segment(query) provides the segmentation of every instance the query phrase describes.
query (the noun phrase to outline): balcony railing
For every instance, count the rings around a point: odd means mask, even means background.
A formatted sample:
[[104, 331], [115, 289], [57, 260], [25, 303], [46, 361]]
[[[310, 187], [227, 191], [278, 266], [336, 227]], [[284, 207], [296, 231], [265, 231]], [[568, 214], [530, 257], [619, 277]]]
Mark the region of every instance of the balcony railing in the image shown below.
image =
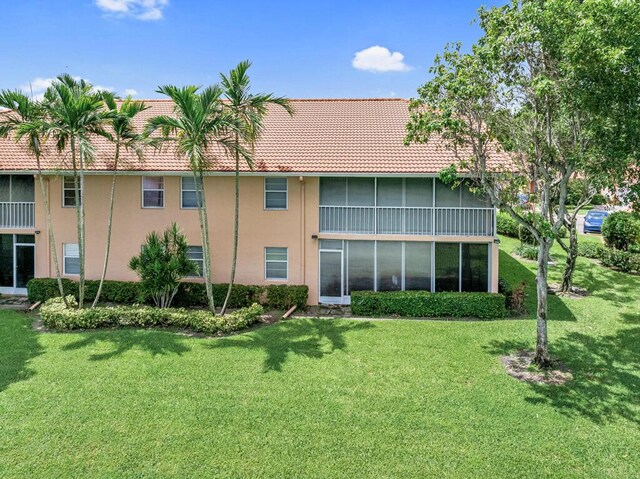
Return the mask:
[[320, 206], [320, 233], [378, 234], [430, 235], [451, 236], [493, 236], [495, 232], [495, 210], [491, 208], [443, 207], [385, 207], [377, 206], [363, 207], [341, 206]]
[[0, 202], [0, 228], [7, 229], [30, 229], [35, 227], [35, 202]]

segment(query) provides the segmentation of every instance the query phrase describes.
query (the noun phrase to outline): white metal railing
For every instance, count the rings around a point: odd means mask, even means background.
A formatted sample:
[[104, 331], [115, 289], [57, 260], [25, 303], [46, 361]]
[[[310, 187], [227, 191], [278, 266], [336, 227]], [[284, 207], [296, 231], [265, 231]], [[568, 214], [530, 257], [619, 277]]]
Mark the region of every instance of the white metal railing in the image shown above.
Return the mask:
[[34, 228], [35, 224], [35, 202], [0, 202], [0, 228], [9, 229], [27, 229]]
[[320, 233], [387, 234], [456, 236], [493, 236], [495, 232], [495, 210], [491, 208], [453, 207], [395, 207], [373, 206], [362, 207], [350, 206], [320, 206]]

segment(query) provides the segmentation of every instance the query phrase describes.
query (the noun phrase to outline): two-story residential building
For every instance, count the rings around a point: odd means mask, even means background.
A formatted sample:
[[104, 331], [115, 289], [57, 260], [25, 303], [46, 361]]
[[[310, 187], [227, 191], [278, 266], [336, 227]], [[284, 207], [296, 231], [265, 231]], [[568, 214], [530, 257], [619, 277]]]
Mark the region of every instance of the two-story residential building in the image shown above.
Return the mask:
[[[458, 160], [437, 138], [425, 145], [403, 146], [408, 113], [406, 101], [397, 99], [371, 100], [293, 100], [294, 116], [276, 108], [267, 115], [264, 132], [256, 147], [254, 171], [243, 166], [240, 184], [240, 233], [237, 282], [245, 284], [307, 284], [310, 289], [309, 303], [348, 303], [352, 290], [498, 291], [498, 255], [494, 208], [484, 199], [473, 194], [463, 185], [454, 189], [438, 180], [438, 172]], [[136, 280], [135, 274], [128, 269], [128, 260], [138, 252], [147, 234], [176, 221], [189, 238], [192, 260], [202, 263], [202, 258], [194, 184], [186, 163], [169, 148], [159, 152], [149, 151], [142, 163], [130, 156], [124, 159], [117, 181], [111, 258], [107, 279]], [[43, 202], [35, 176], [35, 160], [11, 139], [0, 140], [0, 292], [23, 293], [30, 277], [55, 277], [47, 235]], [[233, 233], [234, 182], [232, 158], [219, 158], [205, 180], [209, 212], [213, 282], [227, 282], [230, 269]], [[104, 255], [113, 148], [104, 140], [98, 140], [96, 160], [90, 167], [83, 186], [86, 204], [86, 274], [88, 279], [99, 279]], [[78, 278], [78, 258], [73, 185], [65, 175], [67, 158], [52, 153], [43, 160], [58, 254], [65, 278]], [[171, 102], [151, 99], [148, 110], [139, 116], [140, 126], [149, 117], [173, 112]], [[507, 161], [498, 154], [493, 162]]]

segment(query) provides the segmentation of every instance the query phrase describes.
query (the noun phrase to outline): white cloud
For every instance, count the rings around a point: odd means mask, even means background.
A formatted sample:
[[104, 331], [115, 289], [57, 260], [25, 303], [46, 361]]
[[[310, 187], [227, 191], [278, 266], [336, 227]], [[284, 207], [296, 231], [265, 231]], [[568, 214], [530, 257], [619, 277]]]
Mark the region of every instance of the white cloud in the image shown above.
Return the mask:
[[97, 7], [109, 14], [119, 16], [128, 16], [145, 21], [153, 21], [163, 19], [163, 9], [169, 4], [169, 0], [94, 0]]
[[[30, 95], [35, 99], [42, 99], [44, 95], [45, 90], [51, 85], [55, 78], [47, 78], [37, 77], [29, 82], [24, 84], [19, 87], [23, 92]], [[115, 87], [98, 85], [93, 85], [92, 91], [104, 91], [113, 92]], [[79, 76], [72, 76], [77, 82], [82, 78]], [[86, 82], [91, 83], [88, 79], [84, 78]]]
[[138, 91], [134, 89], [130, 88], [124, 90], [125, 95], [130, 96], [136, 96], [138, 93]]
[[404, 63], [404, 55], [399, 52], [392, 52], [387, 48], [380, 46], [373, 46], [355, 53], [352, 65], [355, 69], [373, 72], [398, 72], [410, 70], [410, 67]]

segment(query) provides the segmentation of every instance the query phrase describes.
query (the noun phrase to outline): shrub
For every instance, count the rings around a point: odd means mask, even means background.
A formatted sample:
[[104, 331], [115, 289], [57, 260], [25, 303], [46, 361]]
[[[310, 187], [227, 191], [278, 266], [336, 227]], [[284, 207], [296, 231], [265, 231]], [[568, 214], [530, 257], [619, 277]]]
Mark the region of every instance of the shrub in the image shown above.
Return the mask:
[[267, 302], [269, 306], [275, 309], [288, 309], [294, 305], [302, 309], [306, 307], [308, 300], [308, 287], [305, 285], [270, 285], [266, 288], [267, 296]]
[[640, 254], [634, 253], [613, 248], [605, 248], [600, 258], [603, 265], [610, 267], [616, 268], [624, 272], [640, 272]]
[[537, 260], [538, 254], [538, 247], [530, 244], [522, 243], [517, 246], [513, 252], [523, 258], [530, 260]]
[[197, 273], [197, 266], [188, 258], [188, 247], [186, 239], [175, 222], [160, 235], [155, 231], [148, 234], [139, 255], [130, 259], [129, 267], [139, 275], [142, 289], [147, 296], [151, 297], [156, 305], [161, 308], [170, 306], [179, 288], [181, 279], [191, 274]]
[[[305, 309], [308, 299], [308, 287], [304, 285], [281, 285], [261, 286], [234, 284], [229, 304], [230, 308], [241, 308], [250, 306], [254, 302], [260, 303], [272, 309], [286, 309], [295, 304], [301, 309]], [[144, 294], [140, 282], [116, 281], [105, 281], [100, 301], [122, 304], [144, 303], [148, 301]], [[208, 307], [205, 288], [203, 283], [181, 282], [173, 302], [176, 307]], [[27, 283], [28, 297], [31, 302], [44, 301], [59, 296], [57, 281], [51, 278], [34, 278]], [[212, 284], [215, 304], [220, 306], [226, 295], [228, 283]], [[63, 279], [63, 286], [66, 293], [77, 298], [78, 290], [78, 283], [67, 279]], [[99, 281], [86, 281], [86, 300], [93, 300], [97, 291]]]
[[399, 291], [387, 292], [353, 291], [351, 295], [351, 309], [353, 314], [363, 316], [393, 316], [418, 317], [474, 317], [484, 319], [500, 318], [505, 316], [505, 296], [499, 293], [455, 292], [448, 292], [432, 293], [424, 291]]
[[505, 236], [517, 238], [519, 235], [519, 223], [508, 213], [500, 211], [497, 215], [496, 219], [497, 233]]
[[606, 204], [606, 199], [603, 194], [597, 193], [592, 197], [591, 204], [594, 205], [602, 205]]
[[578, 241], [578, 255], [583, 257], [595, 259], [600, 259], [604, 253], [606, 249], [604, 245], [598, 242], [590, 241]]
[[76, 309], [77, 303], [73, 296], [67, 296], [70, 308], [66, 307], [62, 299], [58, 297], [47, 300], [40, 310], [40, 315], [45, 326], [49, 328], [62, 330], [85, 329], [93, 329], [105, 327], [170, 327], [187, 328], [191, 330], [208, 334], [225, 333], [241, 330], [258, 321], [264, 311], [261, 305], [255, 304], [223, 316], [214, 316], [207, 311], [191, 311], [180, 308], [159, 308], [147, 306], [132, 306], [98, 307], [91, 309]]
[[609, 215], [605, 220], [602, 226], [602, 234], [608, 247], [626, 251], [631, 244], [640, 242], [640, 220], [631, 213], [625, 212], [616, 212]]

